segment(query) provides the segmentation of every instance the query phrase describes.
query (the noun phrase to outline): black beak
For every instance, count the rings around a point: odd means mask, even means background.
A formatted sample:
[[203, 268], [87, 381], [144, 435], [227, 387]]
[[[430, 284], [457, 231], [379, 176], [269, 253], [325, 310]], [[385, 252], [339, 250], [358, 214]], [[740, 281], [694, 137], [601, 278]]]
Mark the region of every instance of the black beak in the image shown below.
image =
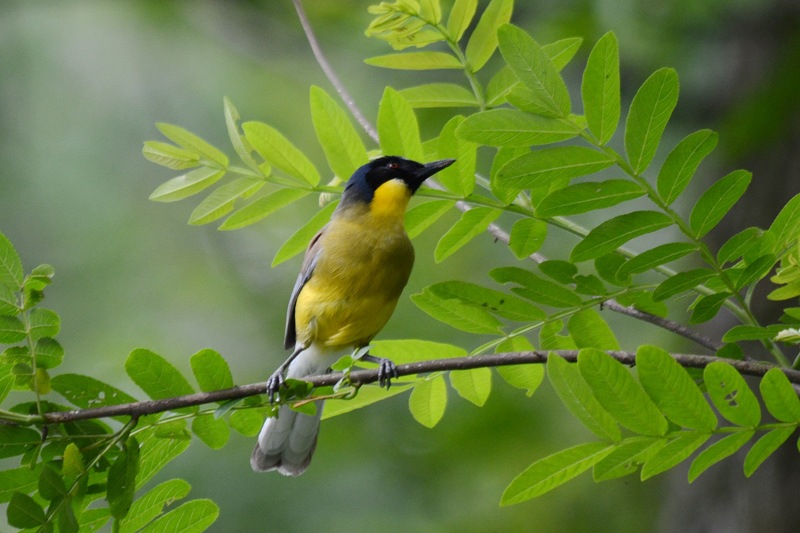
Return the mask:
[[456, 159], [445, 159], [443, 160], [435, 161], [424, 165], [413, 173], [413, 182], [412, 187], [414, 191], [428, 178], [454, 163]]

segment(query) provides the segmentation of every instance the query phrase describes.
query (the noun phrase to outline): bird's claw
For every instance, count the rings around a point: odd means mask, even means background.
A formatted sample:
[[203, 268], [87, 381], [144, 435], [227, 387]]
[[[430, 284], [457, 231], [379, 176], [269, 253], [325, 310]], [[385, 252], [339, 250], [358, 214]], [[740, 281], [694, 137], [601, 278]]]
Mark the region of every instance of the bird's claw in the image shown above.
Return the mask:
[[266, 383], [266, 391], [268, 398], [270, 404], [274, 404], [276, 396], [277, 396], [280, 389], [284, 386], [285, 382], [283, 375], [282, 369], [279, 370], [269, 377]]
[[380, 387], [386, 387], [387, 391], [390, 387], [392, 378], [399, 378], [399, 374], [395, 363], [388, 359], [381, 359], [377, 362], [379, 366], [378, 371], [378, 381]]

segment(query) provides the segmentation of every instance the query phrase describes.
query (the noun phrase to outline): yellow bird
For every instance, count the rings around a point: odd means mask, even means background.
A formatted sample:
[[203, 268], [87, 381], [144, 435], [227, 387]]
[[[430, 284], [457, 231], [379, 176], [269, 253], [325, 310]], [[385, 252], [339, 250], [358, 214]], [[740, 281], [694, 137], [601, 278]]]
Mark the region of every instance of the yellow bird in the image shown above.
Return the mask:
[[[299, 379], [327, 372], [330, 365], [342, 356], [367, 345], [388, 321], [408, 280], [414, 260], [414, 250], [404, 227], [404, 215], [410, 198], [427, 178], [452, 164], [454, 159], [422, 164], [396, 156], [385, 156], [360, 167], [347, 182], [341, 200], [330, 221], [310, 242], [288, 306], [284, 347], [294, 351], [267, 381], [267, 395], [272, 402], [284, 383], [284, 377]], [[276, 417], [268, 418], [262, 428], [250, 464], [255, 471], [276, 471], [287, 476], [298, 476], [307, 469], [317, 442], [322, 406], [319, 400], [315, 415], [301, 414], [281, 405]], [[379, 364], [380, 383], [388, 385], [391, 377], [396, 377], [395, 364], [366, 354], [361, 359]]]

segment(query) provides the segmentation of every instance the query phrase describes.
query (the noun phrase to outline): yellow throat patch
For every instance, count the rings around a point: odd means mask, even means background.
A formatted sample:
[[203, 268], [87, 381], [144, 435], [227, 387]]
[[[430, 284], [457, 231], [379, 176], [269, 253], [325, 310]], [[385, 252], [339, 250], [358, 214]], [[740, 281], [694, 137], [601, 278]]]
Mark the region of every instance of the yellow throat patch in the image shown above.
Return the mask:
[[411, 197], [411, 192], [407, 185], [400, 179], [393, 179], [384, 183], [377, 188], [374, 193], [374, 197], [370, 205], [370, 212], [375, 217], [379, 217], [403, 219], [408, 203]]

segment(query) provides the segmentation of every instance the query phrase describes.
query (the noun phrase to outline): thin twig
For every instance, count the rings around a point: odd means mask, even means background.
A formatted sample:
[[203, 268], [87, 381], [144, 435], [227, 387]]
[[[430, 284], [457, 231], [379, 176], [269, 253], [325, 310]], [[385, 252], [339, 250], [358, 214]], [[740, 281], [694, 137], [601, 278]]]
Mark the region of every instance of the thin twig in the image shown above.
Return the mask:
[[[45, 413], [42, 418], [46, 424], [64, 423], [78, 420], [125, 416], [139, 417], [208, 403], [229, 401], [265, 393], [265, 383], [255, 383], [218, 391], [199, 393], [172, 398], [61, 412]], [[548, 353], [560, 356], [571, 362], [577, 361], [578, 350], [562, 350], [558, 351], [536, 351], [514, 352], [422, 361], [397, 366], [397, 376], [404, 376], [443, 371], [449, 371], [522, 364], [542, 364], [547, 362]], [[742, 374], [760, 377], [775, 366], [759, 362], [724, 359], [713, 356], [692, 354], [671, 354], [682, 367], [693, 368], [703, 368], [712, 362], [723, 361], [734, 367]], [[352, 385], [362, 385], [377, 382], [379, 378], [379, 369], [353, 370], [348, 377]], [[344, 376], [339, 372], [304, 378], [315, 387], [335, 385]], [[626, 365], [635, 365], [635, 352], [618, 351], [608, 351], [607, 354]], [[792, 384], [800, 385], [800, 371], [784, 368], [780, 368]]]
[[361, 112], [352, 96], [349, 93], [324, 55], [318, 42], [302, 5], [301, 0], [293, 0], [299, 19], [311, 48], [316, 59], [326, 76], [350, 111], [367, 134], [378, 144], [379, 140], [377, 131]]

